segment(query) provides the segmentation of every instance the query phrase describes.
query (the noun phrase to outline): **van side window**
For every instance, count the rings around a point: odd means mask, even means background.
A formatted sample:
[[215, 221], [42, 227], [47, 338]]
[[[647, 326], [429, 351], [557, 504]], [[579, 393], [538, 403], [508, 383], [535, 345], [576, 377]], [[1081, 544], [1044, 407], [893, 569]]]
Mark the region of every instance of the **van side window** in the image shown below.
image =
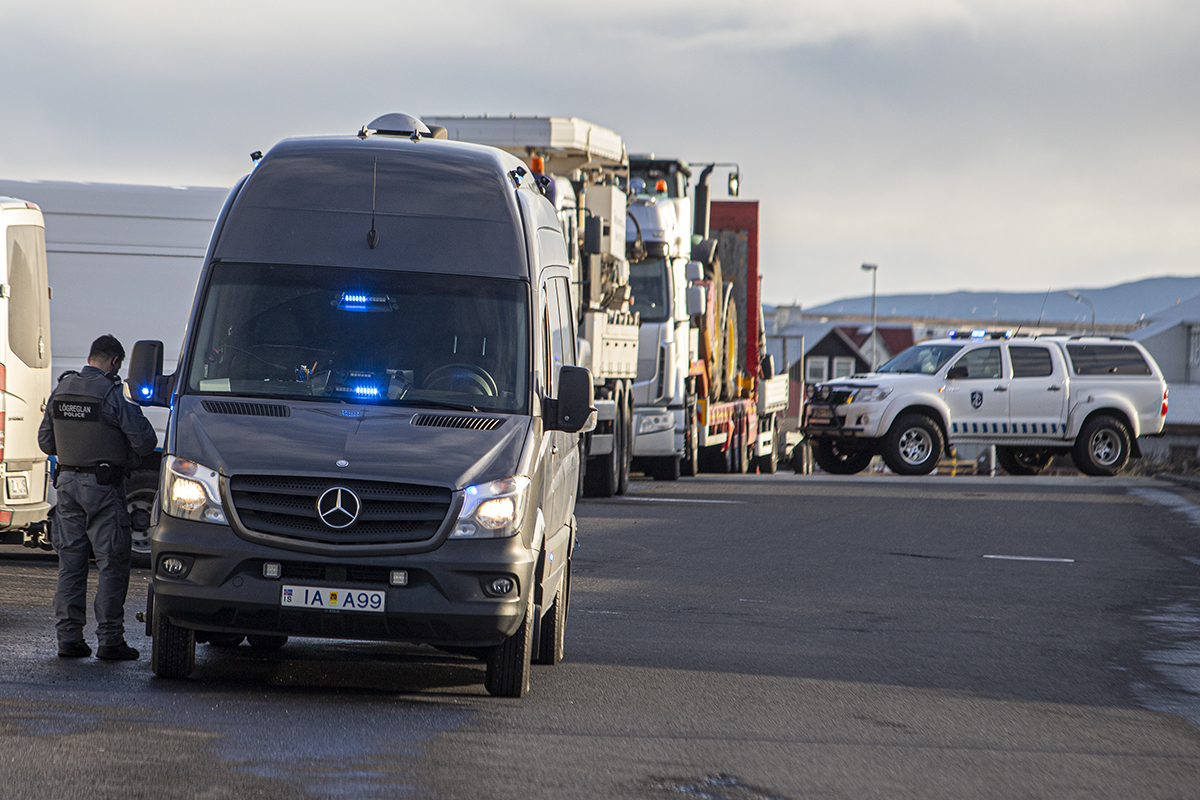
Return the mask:
[[999, 347], [987, 347], [970, 351], [965, 354], [956, 362], [954, 366], [965, 366], [968, 370], [968, 379], [1000, 379], [1002, 371], [1000, 351]]
[[569, 285], [566, 278], [556, 278], [551, 281], [555, 285], [560, 311], [560, 317], [562, 329], [563, 355], [565, 365], [576, 365], [576, 329], [574, 323], [570, 300]]
[[1130, 375], [1149, 375], [1153, 372], [1136, 346], [1128, 345], [1068, 345], [1067, 350], [1070, 356], [1074, 374], [1079, 375], [1103, 375], [1107, 374]]
[[6, 245], [9, 269], [7, 280], [10, 286], [8, 333], [11, 350], [28, 366], [36, 368], [49, 366], [49, 292], [45, 278], [46, 265], [45, 260], [44, 231], [40, 226], [22, 225], [8, 228]]
[[1014, 378], [1037, 377], [1051, 376], [1053, 372], [1053, 362], [1049, 351], [1043, 347], [1017, 346], [1009, 346], [1009, 352], [1012, 365]]
[[557, 397], [558, 391], [558, 374], [563, 363], [564, 353], [562, 331], [561, 310], [553, 282], [547, 282], [543, 290], [546, 306], [546, 314], [545, 318], [549, 360], [547, 379], [547, 389], [549, 397]]

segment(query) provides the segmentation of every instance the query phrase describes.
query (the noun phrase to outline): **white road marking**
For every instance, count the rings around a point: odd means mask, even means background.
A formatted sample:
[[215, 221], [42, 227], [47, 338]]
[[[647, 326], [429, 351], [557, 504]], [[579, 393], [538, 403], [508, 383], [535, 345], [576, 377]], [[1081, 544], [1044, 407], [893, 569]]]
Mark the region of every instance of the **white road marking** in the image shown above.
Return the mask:
[[700, 499], [666, 498], [652, 497], [631, 497], [627, 495], [622, 499], [635, 501], [654, 502], [683, 503], [718, 504], [745, 504], [746, 501]]
[[1039, 557], [1004, 555], [983, 555], [982, 557], [988, 559], [992, 559], [1041, 562], [1066, 563], [1075, 563], [1075, 559], [1061, 558]]

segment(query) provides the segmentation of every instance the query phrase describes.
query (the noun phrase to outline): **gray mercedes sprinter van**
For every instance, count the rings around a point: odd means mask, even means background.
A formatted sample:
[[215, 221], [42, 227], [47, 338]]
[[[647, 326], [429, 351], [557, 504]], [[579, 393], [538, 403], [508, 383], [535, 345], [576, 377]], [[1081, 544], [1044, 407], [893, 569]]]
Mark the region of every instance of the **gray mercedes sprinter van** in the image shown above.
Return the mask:
[[161, 343], [137, 342], [130, 363], [131, 392], [141, 403], [170, 406], [161, 483], [151, 537], [153, 581], [147, 616], [155, 675], [178, 678], [192, 673], [196, 641], [276, 648], [293, 636], [425, 643], [486, 660], [486, 689], [494, 695], [521, 697], [529, 687], [530, 664], [560, 661], [569, 599], [581, 433], [594, 424], [591, 374], [577, 366], [566, 246], [554, 209], [523, 163], [500, 150], [441, 139], [415, 117], [391, 113], [367, 125], [358, 135], [286, 139], [272, 148], [231, 192], [213, 231], [176, 374], [163, 377]]

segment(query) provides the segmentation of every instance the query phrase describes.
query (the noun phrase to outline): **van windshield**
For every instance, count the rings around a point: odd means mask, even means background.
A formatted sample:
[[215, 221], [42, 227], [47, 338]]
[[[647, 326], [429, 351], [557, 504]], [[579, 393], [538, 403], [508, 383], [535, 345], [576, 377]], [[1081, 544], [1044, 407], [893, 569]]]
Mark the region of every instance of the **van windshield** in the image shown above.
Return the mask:
[[299, 399], [331, 399], [351, 402], [525, 412], [528, 401], [528, 285], [522, 281], [380, 270], [214, 263], [191, 355], [188, 383], [191, 392]]

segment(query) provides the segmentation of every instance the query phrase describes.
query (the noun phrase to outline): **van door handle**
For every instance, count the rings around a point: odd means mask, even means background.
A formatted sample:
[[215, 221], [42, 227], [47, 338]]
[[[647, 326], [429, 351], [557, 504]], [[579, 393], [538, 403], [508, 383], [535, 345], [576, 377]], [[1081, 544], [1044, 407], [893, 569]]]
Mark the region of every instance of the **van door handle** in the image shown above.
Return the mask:
[[998, 386], [993, 389], [994, 392], [1006, 392], [1009, 388], [1005, 386]]
[[555, 456], [558, 452], [558, 446], [556, 445], [552, 445], [551, 450], [551, 454]]
[[1053, 385], [1053, 386], [1048, 387], [1048, 391], [1061, 391], [1062, 387], [1057, 385]]

